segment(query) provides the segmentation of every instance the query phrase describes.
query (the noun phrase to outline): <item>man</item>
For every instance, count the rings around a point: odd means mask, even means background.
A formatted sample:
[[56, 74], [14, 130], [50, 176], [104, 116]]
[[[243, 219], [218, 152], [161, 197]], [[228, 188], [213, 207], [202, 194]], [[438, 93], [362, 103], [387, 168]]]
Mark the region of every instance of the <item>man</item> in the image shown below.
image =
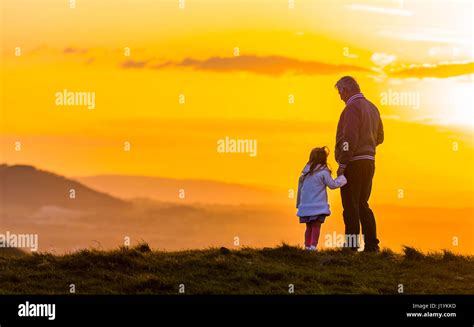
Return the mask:
[[360, 224], [365, 244], [364, 252], [375, 252], [379, 250], [374, 213], [370, 208], [368, 202], [370, 196], [375, 168], [375, 162], [376, 146], [382, 143], [384, 139], [383, 125], [377, 107], [364, 97], [356, 80], [348, 75], [340, 79], [335, 85], [341, 98], [346, 105], [340, 117], [337, 129], [335, 154], [339, 167], [337, 172], [338, 176], [344, 174], [347, 180], [347, 184], [341, 188], [341, 195], [343, 207], [343, 215], [345, 226], [345, 247], [355, 250], [359, 247]]

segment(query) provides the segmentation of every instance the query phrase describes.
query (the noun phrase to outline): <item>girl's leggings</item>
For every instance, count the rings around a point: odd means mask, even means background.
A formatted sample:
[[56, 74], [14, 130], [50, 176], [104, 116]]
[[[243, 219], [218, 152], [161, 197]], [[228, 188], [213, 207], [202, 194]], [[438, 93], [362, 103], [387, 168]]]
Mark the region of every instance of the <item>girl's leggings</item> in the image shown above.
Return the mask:
[[314, 246], [316, 247], [318, 243], [319, 235], [320, 237], [321, 222], [319, 221], [312, 221], [308, 223], [306, 223], [305, 240], [305, 246], [307, 247]]

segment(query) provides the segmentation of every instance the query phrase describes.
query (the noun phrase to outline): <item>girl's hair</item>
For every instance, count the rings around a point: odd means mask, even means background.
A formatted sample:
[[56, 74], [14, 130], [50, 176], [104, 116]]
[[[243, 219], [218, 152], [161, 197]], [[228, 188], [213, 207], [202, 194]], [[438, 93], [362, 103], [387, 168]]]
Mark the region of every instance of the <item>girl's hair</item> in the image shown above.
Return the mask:
[[[303, 178], [304, 178], [309, 175], [311, 175], [318, 170], [325, 169], [327, 169], [331, 174], [331, 171], [327, 163], [327, 159], [329, 154], [329, 150], [327, 146], [323, 146], [325, 147], [316, 148], [312, 149], [311, 154], [310, 152], [309, 160], [307, 164], [309, 165], [309, 171], [303, 174]], [[317, 169], [315, 168], [318, 167]]]

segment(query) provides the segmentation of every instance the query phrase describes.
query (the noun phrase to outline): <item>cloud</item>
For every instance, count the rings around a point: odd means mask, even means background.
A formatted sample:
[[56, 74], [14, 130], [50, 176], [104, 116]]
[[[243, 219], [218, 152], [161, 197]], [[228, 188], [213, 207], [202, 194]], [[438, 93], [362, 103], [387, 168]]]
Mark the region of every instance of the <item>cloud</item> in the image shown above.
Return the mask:
[[280, 56], [264, 56], [262, 57], [249, 55], [234, 57], [212, 57], [201, 61], [188, 58], [177, 64], [177, 66], [189, 66], [199, 70], [222, 71], [245, 71], [255, 73], [270, 75], [279, 75], [291, 72], [299, 74], [307, 74], [309, 75], [338, 73], [350, 71], [369, 71], [365, 68], [349, 65], [340, 65], [328, 64], [315, 61], [306, 61]]
[[392, 54], [389, 54], [381, 52], [374, 52], [371, 57], [371, 61], [376, 65], [380, 67], [384, 67], [390, 64], [396, 60], [396, 56]]
[[63, 51], [63, 53], [68, 54], [84, 54], [88, 52], [88, 49], [84, 49], [72, 47], [66, 47]]
[[433, 34], [425, 32], [412, 30], [408, 31], [398, 31], [382, 30], [377, 33], [379, 36], [391, 38], [404, 41], [415, 42], [441, 43], [444, 44], [458, 44], [469, 45], [472, 43], [472, 39], [465, 37], [461, 35], [447, 35]]
[[124, 62], [119, 65], [123, 68], [144, 68], [147, 64], [149, 61], [150, 60], [136, 61], [132, 60], [128, 60]]
[[470, 74], [474, 73], [474, 63], [457, 62], [441, 63], [434, 65], [408, 65], [396, 64], [396, 55], [382, 53], [374, 53], [371, 57], [372, 62], [378, 67], [370, 69], [361, 66], [329, 64], [316, 61], [307, 61], [281, 56], [264, 56], [246, 55], [235, 57], [211, 57], [203, 60], [190, 58], [186, 58], [180, 61], [167, 61], [159, 63], [154, 59], [144, 60], [128, 60], [120, 64], [121, 68], [147, 69], [188, 68], [201, 71], [224, 72], [246, 72], [265, 75], [276, 76], [287, 74], [322, 75], [329, 74], [342, 74], [352, 72], [378, 72], [379, 74], [402, 78], [408, 78], [412, 77], [421, 78], [430, 77], [443, 78]]
[[379, 14], [389, 15], [400, 16], [412, 16], [415, 14], [411, 11], [407, 10], [398, 8], [380, 7], [362, 4], [352, 4], [347, 6], [350, 10], [357, 11], [361, 11]]
[[236, 57], [211, 57], [207, 59], [201, 60], [190, 58], [186, 58], [182, 61], [176, 62], [169, 61], [161, 64], [147, 65], [147, 61], [126, 61], [120, 65], [125, 68], [144, 68], [161, 69], [171, 67], [191, 68], [202, 71], [229, 72], [240, 71], [266, 75], [282, 75], [287, 73], [291, 73], [313, 75], [341, 73], [355, 71], [371, 71], [365, 68], [351, 65], [342, 65], [330, 64], [314, 61], [306, 61], [280, 56], [265, 56], [245, 55]]
[[435, 65], [411, 65], [407, 67], [403, 67], [398, 69], [394, 69], [388, 73], [395, 77], [410, 78], [408, 77], [423, 78], [444, 78], [465, 75], [470, 74], [474, 74], [474, 62], [469, 62], [467, 63], [442, 63]]
[[169, 61], [167, 61], [167, 62], [159, 64], [154, 65], [149, 68], [158, 69], [159, 69], [171, 66], [173, 65], [173, 62]]

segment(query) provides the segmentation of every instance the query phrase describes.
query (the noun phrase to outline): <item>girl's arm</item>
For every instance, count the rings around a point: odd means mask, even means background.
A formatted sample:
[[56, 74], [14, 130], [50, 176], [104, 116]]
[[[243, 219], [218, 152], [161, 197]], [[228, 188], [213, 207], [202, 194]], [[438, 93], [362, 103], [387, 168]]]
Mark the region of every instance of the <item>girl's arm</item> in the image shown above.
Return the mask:
[[344, 175], [342, 175], [338, 176], [335, 180], [333, 180], [329, 172], [325, 170], [322, 174], [322, 178], [325, 185], [329, 187], [330, 189], [334, 189], [339, 188], [343, 186], [347, 183], [347, 181]]

